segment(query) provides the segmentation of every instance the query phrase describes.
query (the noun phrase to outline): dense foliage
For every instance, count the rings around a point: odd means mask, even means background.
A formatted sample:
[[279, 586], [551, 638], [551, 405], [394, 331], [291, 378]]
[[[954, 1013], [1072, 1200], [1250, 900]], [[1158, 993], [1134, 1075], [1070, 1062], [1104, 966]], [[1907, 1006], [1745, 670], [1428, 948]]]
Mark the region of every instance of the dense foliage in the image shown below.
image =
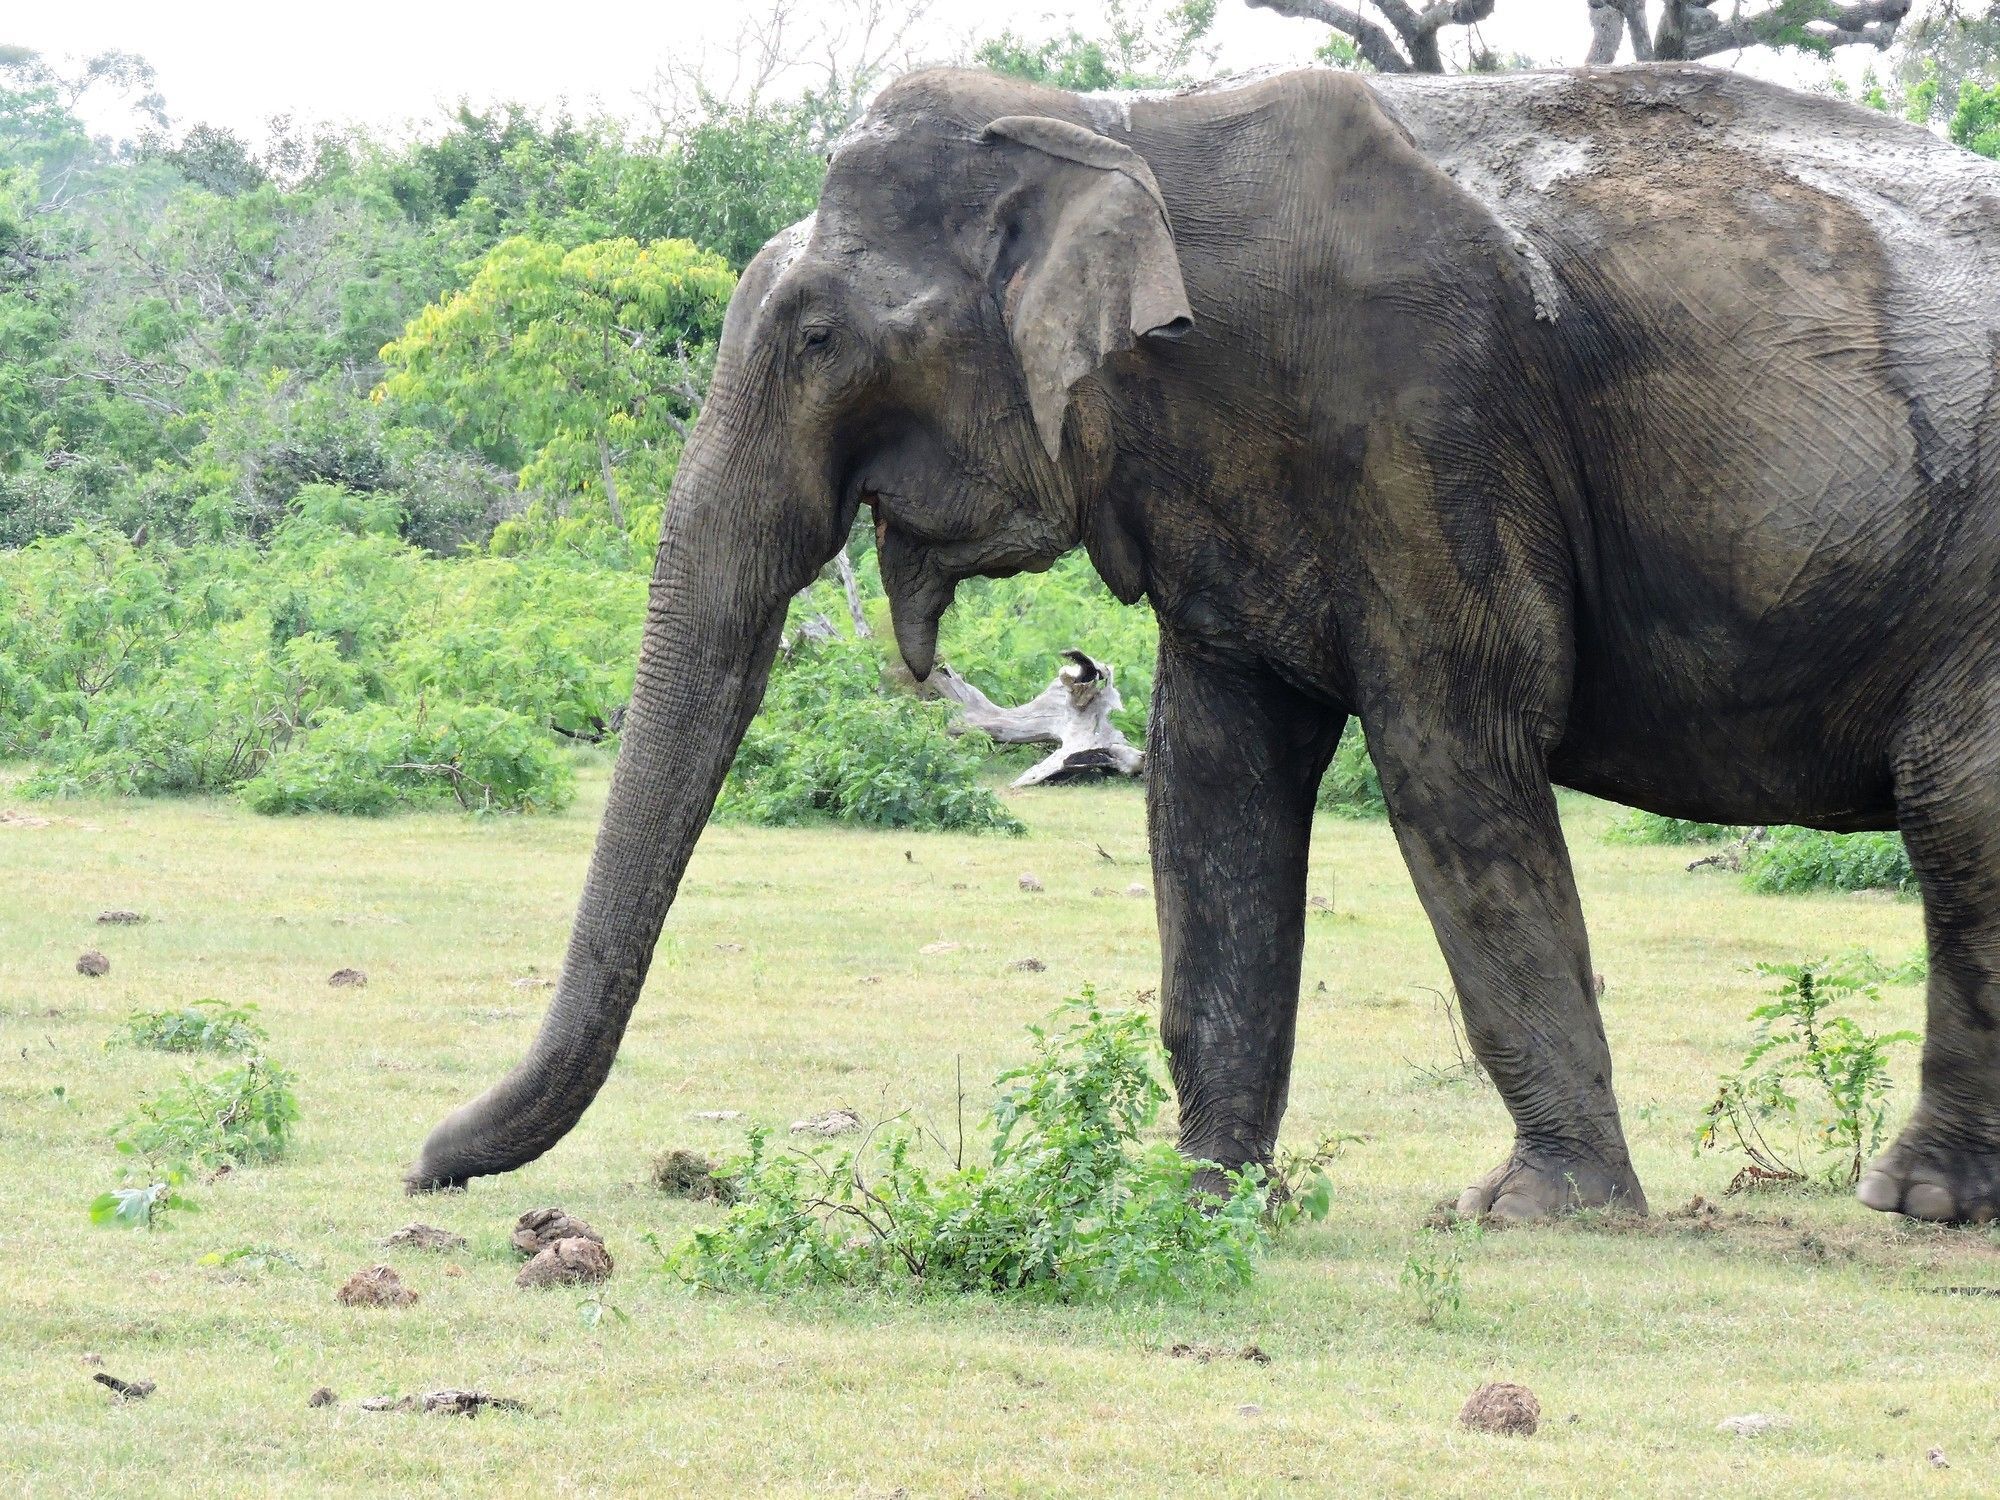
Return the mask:
[[1898, 891], [1914, 890], [1914, 877], [1902, 836], [1891, 832], [1867, 832], [1843, 835], [1797, 827], [1773, 828], [1768, 839], [1751, 843], [1743, 854], [1744, 881], [1751, 889], [1768, 894], [1816, 890], [1855, 891], [1876, 889]]
[[1230, 1176], [1226, 1198], [1196, 1193], [1195, 1168], [1167, 1141], [1144, 1139], [1165, 1099], [1153, 1024], [1143, 1013], [1104, 1009], [1088, 989], [1046, 1026], [1030, 1027], [1035, 1058], [998, 1078], [988, 1162], [928, 1167], [923, 1135], [899, 1121], [883, 1127], [852, 1149], [773, 1152], [768, 1129], [752, 1130], [746, 1155], [727, 1169], [736, 1198], [718, 1224], [698, 1230], [667, 1257], [670, 1272], [700, 1287], [778, 1292], [813, 1286], [874, 1287], [911, 1291], [1017, 1293], [1067, 1302], [1121, 1295], [1169, 1296], [1242, 1285], [1266, 1241], [1263, 1179], [1255, 1169]]

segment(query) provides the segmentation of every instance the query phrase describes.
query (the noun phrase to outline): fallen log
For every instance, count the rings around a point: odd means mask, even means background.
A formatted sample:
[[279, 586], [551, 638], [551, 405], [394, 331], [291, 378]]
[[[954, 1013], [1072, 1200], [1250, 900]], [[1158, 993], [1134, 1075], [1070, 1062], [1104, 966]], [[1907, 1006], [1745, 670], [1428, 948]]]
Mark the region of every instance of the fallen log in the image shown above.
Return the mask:
[[952, 725], [955, 733], [973, 728], [1004, 744], [1052, 744], [1056, 749], [1012, 782], [1018, 788], [1094, 775], [1139, 776], [1145, 757], [1109, 719], [1122, 706], [1113, 668], [1074, 648], [1060, 653], [1069, 662], [1038, 696], [1015, 708], [1002, 708], [946, 665], [940, 664], [923, 685], [960, 706]]

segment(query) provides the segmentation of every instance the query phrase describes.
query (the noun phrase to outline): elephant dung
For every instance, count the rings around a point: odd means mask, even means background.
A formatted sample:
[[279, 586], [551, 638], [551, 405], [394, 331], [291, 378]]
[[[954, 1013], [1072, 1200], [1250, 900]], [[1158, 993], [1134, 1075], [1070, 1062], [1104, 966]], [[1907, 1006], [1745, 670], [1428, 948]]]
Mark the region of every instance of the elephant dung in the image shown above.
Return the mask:
[[330, 1387], [322, 1385], [314, 1390], [308, 1397], [307, 1404], [309, 1408], [317, 1409], [337, 1404], [337, 1393]]
[[1505, 1382], [1491, 1382], [1481, 1386], [1465, 1402], [1458, 1419], [1460, 1425], [1472, 1430], [1504, 1435], [1529, 1436], [1537, 1430], [1541, 1414], [1540, 1403], [1532, 1391], [1521, 1385]]
[[381, 1242], [388, 1248], [405, 1247], [422, 1250], [441, 1252], [466, 1248], [465, 1237], [434, 1226], [418, 1223], [411, 1223], [389, 1235]]
[[142, 914], [134, 911], [122, 909], [108, 909], [99, 913], [95, 920], [100, 925], [132, 925], [141, 923], [146, 920]]
[[831, 1138], [859, 1132], [863, 1125], [855, 1110], [844, 1107], [837, 1107], [808, 1118], [795, 1121], [790, 1126], [791, 1133]]
[[1023, 872], [1018, 879], [1019, 890], [1029, 893], [1040, 893], [1045, 889], [1042, 883], [1033, 872]]
[[558, 1207], [548, 1207], [529, 1211], [521, 1216], [511, 1236], [511, 1242], [521, 1255], [532, 1257], [561, 1240], [579, 1238], [603, 1244], [602, 1236], [584, 1221], [574, 1218]]
[[652, 1164], [651, 1177], [653, 1184], [667, 1195], [699, 1201], [710, 1200], [726, 1204], [736, 1200], [734, 1177], [717, 1174], [715, 1163], [702, 1154], [678, 1148], [662, 1153]]
[[614, 1264], [603, 1244], [597, 1239], [574, 1236], [556, 1240], [534, 1256], [517, 1276], [517, 1285], [525, 1288], [585, 1284], [602, 1282], [612, 1275]]
[[387, 1265], [376, 1265], [356, 1272], [336, 1291], [336, 1300], [345, 1306], [406, 1306], [418, 1301], [418, 1293], [403, 1284], [395, 1270]]
[[367, 984], [367, 976], [364, 971], [353, 968], [341, 968], [329, 976], [328, 984], [333, 987], [361, 987]]
[[78, 957], [75, 964], [75, 969], [78, 974], [90, 977], [103, 977], [109, 973], [110, 965], [107, 957], [99, 950], [87, 950]]

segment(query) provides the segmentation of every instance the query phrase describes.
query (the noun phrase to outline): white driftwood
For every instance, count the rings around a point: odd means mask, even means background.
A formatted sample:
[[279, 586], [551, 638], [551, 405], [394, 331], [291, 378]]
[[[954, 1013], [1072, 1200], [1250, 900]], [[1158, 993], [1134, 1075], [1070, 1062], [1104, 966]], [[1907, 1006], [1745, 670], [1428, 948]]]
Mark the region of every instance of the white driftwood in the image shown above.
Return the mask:
[[1000, 743], [1052, 743], [1056, 750], [1012, 782], [1018, 788], [1093, 773], [1138, 776], [1145, 758], [1110, 721], [1110, 714], [1123, 706], [1111, 668], [1074, 649], [1061, 653], [1069, 662], [1037, 697], [1016, 708], [1001, 708], [945, 665], [939, 664], [925, 685], [961, 706], [953, 727], [977, 729]]

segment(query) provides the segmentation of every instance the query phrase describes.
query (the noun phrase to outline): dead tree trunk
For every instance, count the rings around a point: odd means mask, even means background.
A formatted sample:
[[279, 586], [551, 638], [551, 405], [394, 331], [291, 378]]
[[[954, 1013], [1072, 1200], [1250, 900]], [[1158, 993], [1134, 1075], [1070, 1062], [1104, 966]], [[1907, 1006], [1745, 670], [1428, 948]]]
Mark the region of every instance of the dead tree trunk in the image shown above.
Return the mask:
[[977, 729], [1000, 743], [1052, 744], [1057, 748], [1011, 783], [1018, 788], [1094, 774], [1140, 775], [1144, 756], [1110, 720], [1110, 714], [1123, 706], [1111, 668], [1074, 649], [1061, 653], [1069, 662], [1037, 697], [1016, 708], [1002, 708], [942, 663], [926, 681], [926, 686], [961, 706], [953, 727]]

